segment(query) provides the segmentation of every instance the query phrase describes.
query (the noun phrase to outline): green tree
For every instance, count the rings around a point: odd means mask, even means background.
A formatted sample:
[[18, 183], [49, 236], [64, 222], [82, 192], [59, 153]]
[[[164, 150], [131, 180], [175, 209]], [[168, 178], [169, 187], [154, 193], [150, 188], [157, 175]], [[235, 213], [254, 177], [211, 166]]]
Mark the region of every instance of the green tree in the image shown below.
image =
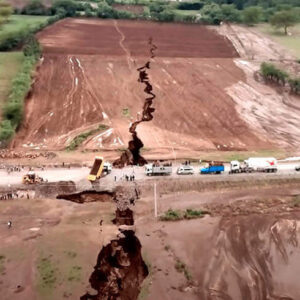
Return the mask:
[[231, 4], [223, 4], [222, 6], [221, 4], [221, 9], [222, 21], [229, 22], [240, 22], [241, 20], [241, 15], [240, 11], [236, 9], [235, 5]]
[[22, 9], [22, 13], [24, 14], [31, 15], [45, 15], [49, 12], [48, 11], [44, 4], [39, 0], [32, 0]]
[[251, 26], [258, 23], [261, 19], [262, 12], [262, 8], [258, 6], [251, 6], [244, 9], [243, 14], [243, 19], [244, 23], [250, 26]]
[[280, 11], [274, 14], [270, 19], [270, 21], [271, 25], [277, 28], [284, 28], [284, 31], [287, 36], [288, 32], [288, 30], [287, 32], [288, 27], [294, 26], [298, 21], [296, 16], [294, 12], [292, 10], [288, 10], [286, 11]]
[[77, 8], [77, 4], [75, 1], [69, 0], [58, 0], [54, 2], [52, 6], [52, 10], [53, 14], [62, 14], [68, 17], [71, 17], [76, 15]]
[[210, 4], [208, 4], [203, 6], [202, 10], [200, 12], [201, 16], [201, 20], [205, 22], [206, 23], [212, 24], [219, 25], [222, 20], [222, 12], [220, 6], [214, 3]]

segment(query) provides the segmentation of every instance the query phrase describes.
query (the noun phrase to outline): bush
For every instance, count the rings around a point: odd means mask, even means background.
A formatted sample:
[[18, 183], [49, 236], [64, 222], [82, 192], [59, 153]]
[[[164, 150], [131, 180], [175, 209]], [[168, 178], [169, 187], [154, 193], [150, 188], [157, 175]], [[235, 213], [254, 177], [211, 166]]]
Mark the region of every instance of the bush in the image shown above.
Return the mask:
[[300, 94], [300, 77], [296, 78], [292, 78], [288, 80], [289, 86], [290, 84], [291, 92], [296, 94]]
[[70, 0], [58, 0], [54, 2], [51, 9], [53, 14], [65, 15], [67, 17], [71, 17], [76, 15], [76, 12], [78, 8], [78, 4], [74, 1]]
[[201, 210], [197, 210], [187, 209], [185, 212], [184, 217], [185, 219], [189, 219], [200, 218], [204, 216], [203, 211]]
[[32, 35], [28, 37], [23, 48], [23, 52], [25, 56], [32, 56], [36, 58], [36, 59], [40, 57], [41, 55], [41, 48], [39, 43], [33, 35]]
[[19, 126], [22, 120], [23, 115], [23, 111], [24, 99], [30, 88], [31, 84], [31, 73], [34, 66], [40, 56], [40, 47], [36, 39], [32, 35], [27, 41], [27, 43], [24, 47], [23, 51], [25, 58], [21, 70], [12, 82], [11, 91], [6, 102], [3, 107], [3, 119], [0, 125], [0, 138], [1, 146], [5, 146], [7, 142], [11, 139], [15, 131]]
[[101, 124], [97, 127], [98, 128], [80, 134], [73, 139], [70, 144], [65, 150], [72, 151], [78, 148], [88, 137], [93, 135], [100, 131], [106, 130], [108, 127], [108, 126]]
[[180, 211], [176, 211], [176, 210], [169, 209], [164, 215], [160, 217], [160, 220], [165, 221], [171, 221], [182, 220], [183, 218], [183, 217]]
[[285, 72], [279, 69], [275, 66], [273, 64], [267, 63], [266, 64], [265, 62], [261, 64], [261, 66], [260, 70], [263, 77], [268, 81], [269, 81], [284, 85], [289, 77], [289, 75]]
[[39, 0], [31, 0], [21, 11], [22, 14], [31, 15], [49, 15], [50, 13], [50, 12], [43, 3]]
[[2, 142], [6, 141], [9, 141], [12, 137], [14, 133], [14, 128], [13, 128], [11, 123], [10, 120], [5, 120], [0, 123], [0, 147], [2, 146], [6, 146], [6, 144]]

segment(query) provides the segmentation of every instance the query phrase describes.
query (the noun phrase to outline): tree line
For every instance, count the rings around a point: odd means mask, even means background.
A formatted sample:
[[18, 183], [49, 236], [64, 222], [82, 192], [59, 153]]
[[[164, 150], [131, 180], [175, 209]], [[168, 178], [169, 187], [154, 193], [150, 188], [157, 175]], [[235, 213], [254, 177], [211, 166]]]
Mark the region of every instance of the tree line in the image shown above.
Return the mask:
[[[250, 26], [260, 22], [268, 22], [275, 27], [282, 28], [287, 35], [287, 28], [300, 21], [300, 0], [201, 0], [182, 2], [172, 2], [160, 0], [89, 0], [85, 2], [77, 0], [55, 0], [51, 7], [46, 7], [42, 0], [31, 0], [24, 8], [16, 10], [16, 13], [34, 15], [53, 15], [60, 14], [68, 17], [77, 16], [97, 17], [104, 18], [145, 19], [170, 22], [177, 21], [196, 23], [214, 24], [217, 25], [223, 22], [229, 22], [244, 23]], [[116, 10], [113, 6], [114, 3], [123, 4], [143, 5], [144, 9], [143, 13], [137, 14], [124, 10]], [[180, 11], [188, 12], [183, 14]], [[187, 13], [191, 10], [191, 14]]]

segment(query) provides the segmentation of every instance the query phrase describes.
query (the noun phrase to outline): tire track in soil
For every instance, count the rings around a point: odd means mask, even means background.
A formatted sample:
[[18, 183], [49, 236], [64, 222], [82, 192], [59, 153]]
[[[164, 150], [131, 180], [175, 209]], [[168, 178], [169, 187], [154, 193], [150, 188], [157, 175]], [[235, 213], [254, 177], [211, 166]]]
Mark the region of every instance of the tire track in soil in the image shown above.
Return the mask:
[[124, 42], [126, 38], [125, 36], [118, 26], [118, 24], [116, 20], [114, 20], [114, 26], [117, 32], [120, 34], [121, 38], [119, 41], [119, 44], [121, 48], [122, 48], [126, 55], [128, 66], [131, 71], [132, 68], [131, 63], [133, 63], [133, 59], [131, 58], [130, 51], [124, 46], [123, 42]]

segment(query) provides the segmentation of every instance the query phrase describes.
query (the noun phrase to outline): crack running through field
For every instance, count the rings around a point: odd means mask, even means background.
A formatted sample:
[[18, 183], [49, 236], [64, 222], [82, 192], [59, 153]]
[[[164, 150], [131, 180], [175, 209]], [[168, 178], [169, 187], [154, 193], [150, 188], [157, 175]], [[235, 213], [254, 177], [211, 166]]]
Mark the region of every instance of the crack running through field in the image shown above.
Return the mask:
[[120, 158], [116, 160], [113, 164], [116, 167], [123, 167], [127, 165], [143, 165], [148, 162], [140, 155], [140, 149], [144, 146], [142, 142], [137, 135], [137, 126], [142, 122], [147, 122], [153, 120], [153, 112], [156, 110], [152, 106], [154, 100], [156, 96], [153, 92], [153, 88], [150, 82], [147, 71], [150, 67], [151, 60], [155, 58], [155, 50], [158, 48], [153, 43], [152, 38], [149, 38], [150, 54], [150, 58], [145, 64], [145, 65], [137, 69], [139, 73], [139, 77], [138, 81], [146, 85], [144, 91], [147, 95], [147, 98], [145, 98], [142, 115], [141, 118], [132, 123], [128, 131], [132, 134], [132, 140], [129, 141], [128, 145], [128, 149], [122, 154]]

